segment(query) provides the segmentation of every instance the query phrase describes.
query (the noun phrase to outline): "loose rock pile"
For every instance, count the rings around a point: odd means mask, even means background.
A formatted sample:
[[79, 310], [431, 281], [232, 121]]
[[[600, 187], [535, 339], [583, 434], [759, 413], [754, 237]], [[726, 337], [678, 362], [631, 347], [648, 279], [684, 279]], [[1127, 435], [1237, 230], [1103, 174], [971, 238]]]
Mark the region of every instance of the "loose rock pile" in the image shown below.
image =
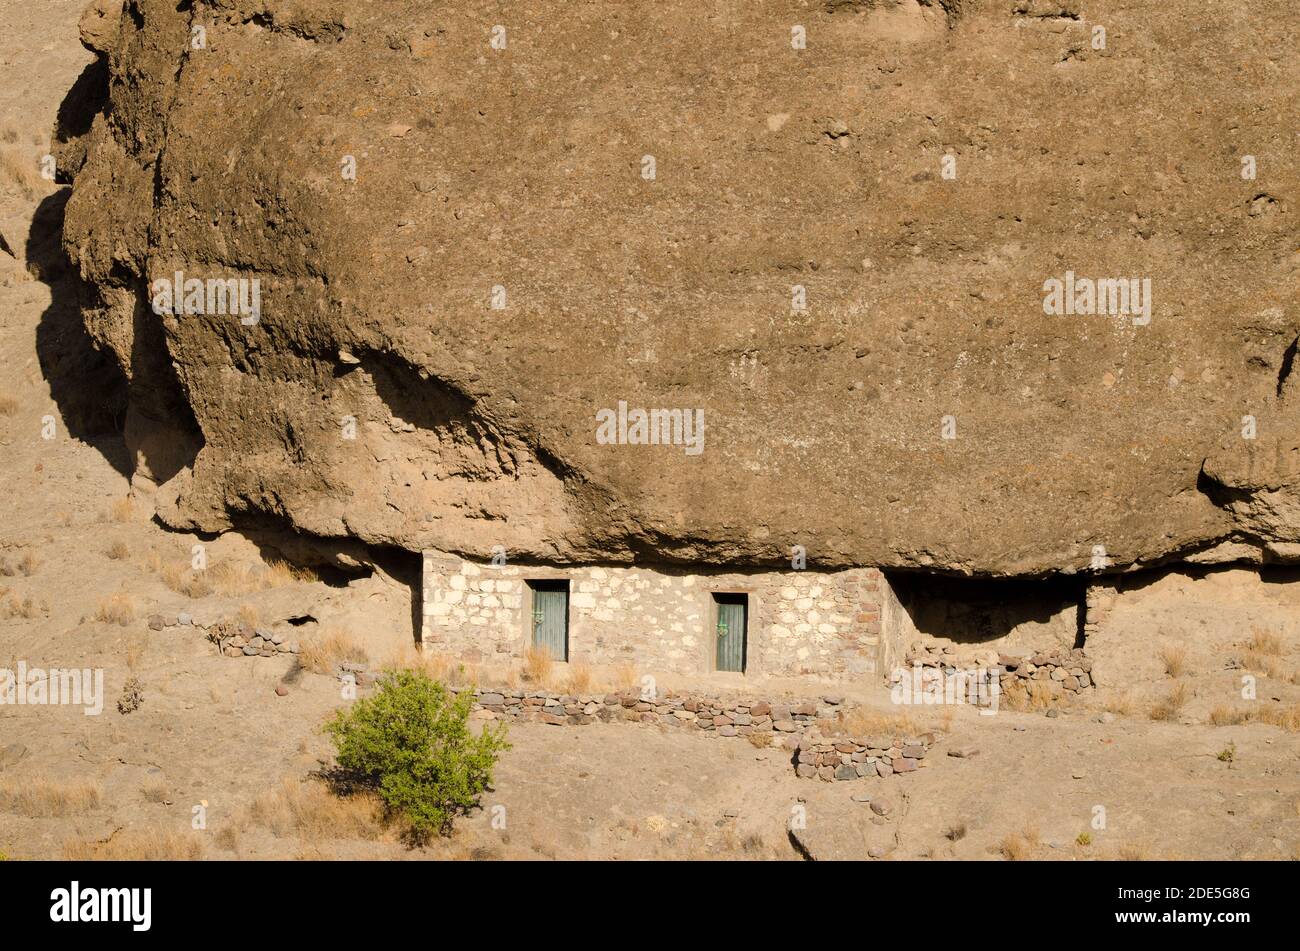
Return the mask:
[[[970, 674], [996, 671], [1000, 690], [1003, 695], [1028, 690], [1030, 683], [1040, 685], [1036, 689], [1057, 697], [1065, 697], [1096, 685], [1092, 678], [1092, 661], [1082, 648], [1035, 653], [1024, 656], [986, 651], [960, 655], [951, 647], [942, 648], [916, 642], [906, 657], [908, 668], [920, 667], [924, 677], [936, 676], [948, 680], [965, 675], [967, 684], [972, 681]], [[909, 676], [909, 669], [895, 670], [890, 679], [894, 685]]]
[[916, 737], [824, 738], [813, 736], [800, 737], [796, 759], [796, 772], [798, 776], [826, 781], [843, 781], [874, 776], [885, 777], [898, 773], [911, 772], [928, 765], [925, 757], [937, 737], [932, 733], [924, 733]]
[[227, 619], [206, 626], [195, 622], [190, 615], [184, 613], [177, 615], [151, 615], [147, 622], [150, 629], [158, 631], [173, 627], [191, 627], [205, 632], [207, 639], [217, 646], [218, 652], [227, 657], [250, 656], [270, 657], [279, 654], [296, 654], [301, 651], [298, 643], [279, 632], [264, 628], [257, 628], [245, 622]]
[[1005, 693], [1016, 681], [1033, 681], [1046, 684], [1053, 692], [1075, 693], [1095, 685], [1091, 675], [1093, 663], [1081, 647], [1073, 650], [1034, 654], [1028, 657], [1015, 657], [1007, 655], [999, 655], [999, 663], [1005, 670], [1000, 679], [1001, 687]]
[[818, 701], [721, 700], [717, 698], [672, 694], [651, 700], [634, 693], [615, 693], [600, 695], [566, 695], [540, 691], [478, 689], [475, 693], [475, 709], [480, 717], [564, 725], [578, 725], [619, 720], [652, 724], [731, 737], [767, 734], [771, 739], [770, 745], [792, 751], [796, 772], [800, 777], [839, 781], [913, 771], [925, 765], [925, 756], [936, 736], [927, 732], [916, 737], [823, 737], [818, 721], [833, 716], [842, 701], [840, 697], [825, 697]]
[[300, 649], [296, 642], [291, 641], [281, 633], [263, 628], [256, 628], [244, 622], [222, 621], [206, 629], [208, 638], [217, 644], [219, 651], [225, 656], [253, 656], [270, 657], [279, 654], [297, 654]]

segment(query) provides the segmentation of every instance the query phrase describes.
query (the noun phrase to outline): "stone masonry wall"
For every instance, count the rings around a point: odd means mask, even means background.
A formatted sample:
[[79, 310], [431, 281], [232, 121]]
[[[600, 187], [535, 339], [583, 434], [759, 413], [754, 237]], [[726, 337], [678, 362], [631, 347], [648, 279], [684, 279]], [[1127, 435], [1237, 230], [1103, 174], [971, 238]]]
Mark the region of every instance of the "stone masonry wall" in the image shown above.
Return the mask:
[[569, 660], [597, 665], [629, 665], [649, 673], [701, 674], [714, 670], [714, 592], [749, 594], [747, 674], [758, 676], [813, 676], [840, 680], [879, 677], [884, 669], [881, 642], [881, 606], [888, 582], [877, 568], [857, 568], [831, 572], [802, 570], [693, 574], [669, 568], [580, 566], [562, 568], [491, 564], [466, 560], [436, 552], [423, 553], [423, 645], [476, 661], [520, 658], [531, 642], [529, 580], [567, 579], [570, 583]]

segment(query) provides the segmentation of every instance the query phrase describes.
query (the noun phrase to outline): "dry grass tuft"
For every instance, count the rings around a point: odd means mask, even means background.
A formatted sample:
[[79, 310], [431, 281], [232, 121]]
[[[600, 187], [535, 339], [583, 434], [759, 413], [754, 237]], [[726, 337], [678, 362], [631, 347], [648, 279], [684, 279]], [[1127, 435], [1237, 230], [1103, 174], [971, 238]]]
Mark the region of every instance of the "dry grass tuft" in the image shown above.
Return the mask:
[[1272, 679], [1285, 681], [1292, 678], [1292, 674], [1288, 670], [1285, 664], [1278, 657], [1247, 651], [1241, 658], [1242, 667]]
[[105, 554], [109, 559], [120, 561], [130, 558], [130, 550], [126, 543], [118, 539], [106, 550]]
[[1144, 842], [1137, 842], [1123, 845], [1118, 850], [1118, 859], [1125, 861], [1151, 861], [1153, 858], [1149, 845]]
[[195, 571], [180, 564], [171, 563], [163, 566], [160, 576], [162, 581], [169, 589], [192, 599], [201, 599], [212, 593], [213, 587], [211, 583], [202, 572]]
[[1169, 721], [1175, 719], [1190, 697], [1190, 692], [1184, 683], [1179, 682], [1165, 699], [1158, 702], [1151, 709], [1149, 715], [1152, 720], [1161, 721]]
[[591, 693], [593, 680], [591, 668], [585, 663], [571, 664], [566, 684], [566, 689], [569, 693], [577, 695], [586, 695]]
[[1164, 665], [1166, 674], [1170, 677], [1175, 678], [1182, 677], [1188, 670], [1187, 658], [1187, 649], [1181, 645], [1163, 645], [1160, 651], [1160, 657]]
[[19, 618], [24, 619], [34, 619], [42, 615], [42, 611], [33, 598], [29, 596], [21, 599], [16, 595], [9, 595], [0, 607], [0, 617], [7, 619]]
[[399, 653], [389, 667], [423, 672], [433, 680], [455, 687], [466, 687], [477, 686], [479, 679], [478, 667], [473, 664], [467, 664], [444, 653], [428, 650], [421, 651], [412, 646], [408, 646]]
[[1013, 711], [1022, 712], [1043, 712], [1058, 705], [1058, 698], [1054, 695], [1048, 682], [1017, 679], [1002, 693], [1000, 703]]
[[11, 416], [17, 412], [19, 406], [18, 401], [6, 394], [0, 394], [0, 416], [6, 417]]
[[616, 669], [613, 676], [613, 684], [616, 692], [627, 692], [636, 689], [638, 682], [636, 670], [631, 664], [623, 664]]
[[1282, 639], [1275, 631], [1262, 629], [1257, 627], [1252, 630], [1252, 635], [1247, 644], [1248, 649], [1257, 654], [1273, 656], [1281, 656], [1284, 652], [1284, 644]]
[[65, 859], [72, 861], [195, 861], [202, 858], [203, 846], [198, 836], [151, 830], [147, 831], [129, 831], [100, 842], [82, 841], [64, 843], [63, 851]]
[[548, 684], [551, 676], [554, 660], [549, 650], [545, 648], [530, 647], [525, 651], [522, 668], [522, 675], [525, 680], [539, 686], [544, 686]]
[[369, 657], [361, 641], [350, 632], [342, 629], [332, 628], [302, 642], [298, 657], [300, 665], [304, 668], [315, 673], [332, 674], [339, 663], [368, 663]]
[[895, 736], [916, 734], [924, 731], [909, 714], [893, 712], [884, 712], [867, 707], [858, 706], [845, 710], [837, 711], [833, 719], [825, 719], [817, 721], [824, 735], [858, 736], [881, 735]]
[[1300, 704], [1284, 707], [1266, 705], [1261, 702], [1258, 706], [1245, 708], [1233, 707], [1223, 704], [1216, 706], [1209, 714], [1210, 723], [1215, 726], [1242, 725], [1252, 723], [1260, 723], [1274, 726], [1289, 732], [1300, 732]]
[[30, 201], [42, 195], [47, 189], [47, 184], [40, 172], [38, 157], [25, 153], [26, 149], [5, 146], [0, 148], [0, 183], [14, 185], [24, 198]]
[[133, 500], [129, 497], [124, 497], [114, 501], [109, 508], [109, 519], [114, 522], [119, 523], [126, 523], [132, 521], [135, 515], [135, 508]]
[[117, 593], [105, 598], [100, 599], [96, 610], [95, 619], [101, 622], [126, 626], [133, 622], [136, 618], [134, 603], [130, 596], [124, 593]]
[[1224, 704], [1219, 704], [1212, 709], [1209, 716], [1210, 723], [1215, 726], [1226, 726], [1243, 724], [1249, 721], [1251, 713], [1247, 710], [1234, 708]]
[[1252, 719], [1256, 721], [1275, 726], [1290, 732], [1300, 732], [1300, 703], [1287, 707], [1263, 706]]
[[342, 838], [378, 839], [383, 832], [383, 810], [377, 798], [366, 792], [343, 797], [336, 795], [321, 783], [284, 780], [279, 787], [262, 794], [252, 804], [250, 814], [252, 821], [267, 828], [280, 837], [292, 835], [311, 840]]
[[998, 850], [1006, 861], [1021, 861], [1029, 859], [1039, 844], [1039, 834], [1037, 829], [1031, 826], [1019, 832], [1007, 835], [1000, 844]]
[[83, 780], [61, 782], [38, 776], [11, 781], [0, 786], [0, 808], [33, 818], [62, 817], [80, 814], [95, 808], [100, 804], [102, 796], [99, 785]]
[[143, 797], [147, 802], [160, 804], [166, 802], [168, 797], [168, 789], [165, 783], [159, 780], [153, 780], [145, 783], [141, 788], [141, 793]]
[[223, 561], [216, 564], [209, 570], [210, 582], [219, 593], [228, 596], [244, 595], [287, 586], [292, 584], [319, 581], [319, 575], [307, 568], [295, 568], [283, 560], [273, 559], [264, 564], [243, 562]]

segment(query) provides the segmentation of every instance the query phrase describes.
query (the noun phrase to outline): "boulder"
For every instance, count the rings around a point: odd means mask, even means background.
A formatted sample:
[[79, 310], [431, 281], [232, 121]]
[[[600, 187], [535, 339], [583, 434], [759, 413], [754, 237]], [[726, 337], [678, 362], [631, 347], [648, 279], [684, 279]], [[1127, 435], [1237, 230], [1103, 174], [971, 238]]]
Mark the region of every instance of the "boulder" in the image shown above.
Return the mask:
[[[1108, 16], [1109, 46], [1093, 50], [1083, 20], [1008, 16], [1005, 4], [914, 4], [909, 30], [884, 29], [861, 4], [812, 4], [798, 12], [810, 43], [792, 50], [788, 11], [757, 3], [703, 19], [694, 0], [664, 0], [628, 16], [617, 0], [541, 0], [507, 21], [496, 46], [477, 6], [404, 0], [224, 0], [219, 4], [102, 0], [81, 21], [82, 42], [101, 55], [105, 106], [93, 122], [59, 131], [60, 172], [74, 177], [62, 241], [86, 283], [82, 311], [89, 336], [118, 360], [130, 384], [126, 437], [170, 527], [215, 532], [265, 517], [309, 536], [485, 557], [500, 543], [517, 559], [778, 564], [796, 538], [820, 568], [860, 564], [990, 575], [1071, 573], [1180, 559], [1300, 562], [1300, 383], [1292, 370], [1300, 317], [1294, 305], [1296, 171], [1276, 117], [1290, 113], [1291, 86], [1276, 76], [1277, 50], [1294, 47], [1295, 31], [1271, 4], [1132, 3]], [[638, 411], [673, 410], [652, 442]], [[1240, 175], [1247, 148], [1258, 162], [1258, 181]], [[1228, 48], [1241, 68], [1206, 70]], [[191, 49], [190, 28], [202, 22], [207, 46]], [[1176, 102], [1214, 102], [1213, 110], [1169, 109]]]

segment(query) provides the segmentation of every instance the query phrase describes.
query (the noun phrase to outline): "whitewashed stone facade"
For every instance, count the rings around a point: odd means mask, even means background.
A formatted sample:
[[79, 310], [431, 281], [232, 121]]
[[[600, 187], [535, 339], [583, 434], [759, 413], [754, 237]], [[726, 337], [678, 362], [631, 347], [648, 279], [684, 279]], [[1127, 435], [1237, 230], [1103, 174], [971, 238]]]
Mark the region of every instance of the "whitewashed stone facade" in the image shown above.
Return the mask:
[[673, 567], [491, 565], [434, 552], [423, 553], [423, 645], [476, 662], [519, 658], [531, 644], [532, 595], [527, 582], [560, 579], [569, 581], [569, 661], [597, 665], [631, 665], [641, 671], [699, 675], [715, 670], [714, 593], [742, 593], [748, 595], [747, 675], [762, 677], [809, 676], [842, 680], [882, 677], [899, 650], [882, 631], [882, 609], [896, 602], [883, 574], [873, 567], [834, 571], [797, 570], [693, 573]]

